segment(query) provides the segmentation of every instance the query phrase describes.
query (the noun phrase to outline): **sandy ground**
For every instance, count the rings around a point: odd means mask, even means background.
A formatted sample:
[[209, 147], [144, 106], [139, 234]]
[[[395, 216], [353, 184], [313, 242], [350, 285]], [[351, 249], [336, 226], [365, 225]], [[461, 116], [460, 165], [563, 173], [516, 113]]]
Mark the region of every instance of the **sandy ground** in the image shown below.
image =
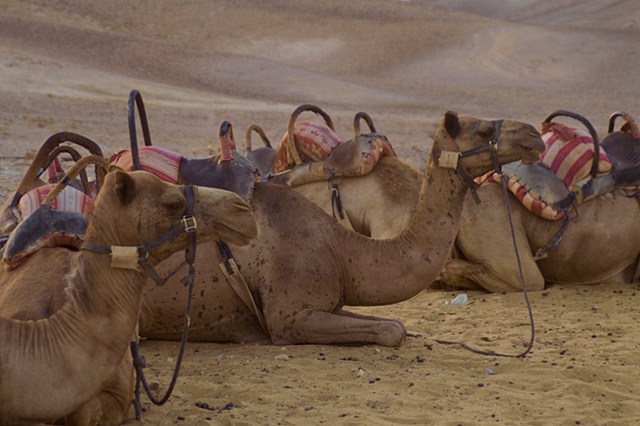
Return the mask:
[[[80, 133], [98, 142], [107, 154], [128, 147], [127, 98], [131, 89], [139, 89], [145, 100], [154, 144], [200, 158], [217, 151], [213, 144], [219, 122], [230, 119], [238, 130], [259, 122], [275, 142], [284, 134], [289, 113], [300, 103], [317, 103], [335, 119], [339, 134], [349, 136], [352, 116], [360, 110], [368, 111], [402, 157], [418, 168], [424, 161], [436, 123], [447, 109], [487, 118], [513, 118], [537, 124], [557, 108], [583, 113], [604, 136], [609, 114], [620, 109], [640, 115], [637, 84], [640, 7], [635, 1], [475, 0], [400, 1], [382, 0], [171, 1], [0, 0], [0, 201], [14, 189], [33, 153], [47, 137], [61, 130]], [[380, 425], [422, 424], [427, 425], [627, 425], [640, 422], [638, 300], [637, 284], [581, 287], [555, 286], [530, 296], [535, 329], [534, 347], [524, 359], [479, 355], [460, 347], [437, 343], [438, 339], [461, 341], [478, 348], [515, 355], [523, 352], [532, 336], [524, 295], [469, 292], [470, 304], [458, 308], [447, 303], [458, 293], [431, 290], [397, 305], [353, 310], [402, 320], [412, 335], [401, 348], [318, 346], [279, 347], [268, 344], [189, 344], [176, 390], [166, 406], [154, 407], [145, 397], [142, 425], [307, 425], [311, 424]], [[148, 376], [164, 390], [177, 354], [177, 343], [145, 341], [142, 349], [148, 359]]]

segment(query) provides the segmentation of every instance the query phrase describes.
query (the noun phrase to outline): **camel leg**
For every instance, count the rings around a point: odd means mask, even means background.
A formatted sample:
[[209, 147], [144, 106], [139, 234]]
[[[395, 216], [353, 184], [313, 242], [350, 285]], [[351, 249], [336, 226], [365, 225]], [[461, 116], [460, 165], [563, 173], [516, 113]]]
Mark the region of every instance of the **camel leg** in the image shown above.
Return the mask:
[[[483, 200], [483, 205], [495, 207], [482, 209], [475, 208], [469, 211], [469, 202], [465, 206], [465, 212], [461, 220], [456, 246], [464, 259], [452, 259], [447, 262], [439, 280], [449, 286], [470, 289], [482, 288], [490, 292], [507, 292], [522, 291], [522, 282], [513, 241], [514, 236], [517, 243], [519, 261], [527, 291], [536, 291], [544, 289], [544, 278], [533, 256], [531, 247], [523, 226], [523, 221], [527, 220], [523, 212], [512, 203], [514, 230], [512, 235], [503, 201], [498, 187], [493, 193], [495, 200]], [[487, 191], [483, 191], [483, 198], [492, 194]]]
[[[517, 266], [513, 268], [508, 265], [497, 265], [495, 260], [488, 265], [471, 262], [459, 259], [453, 259], [448, 262], [443, 271], [439, 280], [451, 287], [469, 290], [474, 290], [483, 289], [492, 293], [522, 291], [522, 284]], [[544, 279], [538, 268], [529, 268], [528, 273], [524, 272], [525, 268], [523, 265], [523, 275], [527, 291], [536, 291], [544, 289]]]
[[103, 390], [64, 419], [65, 426], [85, 426], [90, 425], [113, 426], [122, 424], [126, 419], [129, 409], [132, 404], [135, 377], [133, 367], [133, 363], [129, 350], [110, 381]]
[[281, 345], [306, 343], [315, 344], [346, 344], [350, 343], [377, 344], [382, 346], [397, 347], [403, 343], [406, 337], [406, 331], [402, 323], [398, 321], [360, 315], [342, 310], [335, 313], [307, 309], [297, 313], [294, 320], [289, 324], [283, 325], [280, 330], [271, 329], [271, 336], [274, 344]]

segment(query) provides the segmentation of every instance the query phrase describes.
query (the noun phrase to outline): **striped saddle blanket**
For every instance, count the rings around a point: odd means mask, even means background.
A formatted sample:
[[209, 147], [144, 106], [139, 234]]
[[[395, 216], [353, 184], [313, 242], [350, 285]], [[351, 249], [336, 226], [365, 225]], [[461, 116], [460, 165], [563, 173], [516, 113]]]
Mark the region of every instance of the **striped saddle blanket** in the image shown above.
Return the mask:
[[[542, 136], [547, 148], [541, 156], [541, 161], [537, 163], [512, 163], [503, 167], [503, 173], [508, 179], [507, 187], [522, 203], [531, 212], [543, 218], [550, 220], [556, 220], [565, 216], [571, 209], [573, 205], [572, 191], [578, 183], [589, 177], [594, 159], [593, 138], [585, 131], [558, 123], [543, 123], [542, 130]], [[605, 152], [599, 151], [598, 174], [606, 174], [612, 171], [611, 161]], [[493, 182], [500, 183], [500, 175], [490, 171], [487, 175], [477, 179], [477, 183]]]

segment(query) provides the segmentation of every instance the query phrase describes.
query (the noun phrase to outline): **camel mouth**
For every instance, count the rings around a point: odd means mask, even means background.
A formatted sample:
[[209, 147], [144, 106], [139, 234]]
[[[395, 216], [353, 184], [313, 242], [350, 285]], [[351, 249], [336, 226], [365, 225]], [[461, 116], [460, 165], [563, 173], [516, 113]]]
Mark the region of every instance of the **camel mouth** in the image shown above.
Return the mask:
[[534, 162], [539, 162], [541, 159], [541, 154], [545, 151], [540, 151], [535, 149], [529, 148], [524, 148], [523, 150], [522, 161], [527, 162], [536, 163]]
[[541, 154], [546, 150], [546, 145], [539, 132], [535, 131], [529, 131], [527, 136], [531, 139], [526, 142], [520, 145], [522, 158], [522, 161], [531, 162], [539, 162], [541, 158]]

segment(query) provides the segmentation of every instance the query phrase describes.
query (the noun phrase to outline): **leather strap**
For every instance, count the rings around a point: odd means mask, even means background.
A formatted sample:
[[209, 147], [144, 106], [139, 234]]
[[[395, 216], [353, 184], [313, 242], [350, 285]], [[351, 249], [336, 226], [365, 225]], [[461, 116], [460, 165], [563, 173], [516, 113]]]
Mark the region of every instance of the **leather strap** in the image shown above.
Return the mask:
[[267, 336], [270, 336], [264, 315], [255, 302], [255, 300], [248, 286], [241, 273], [228, 245], [224, 242], [218, 241], [219, 248], [225, 259], [219, 266], [233, 290], [258, 319]]

